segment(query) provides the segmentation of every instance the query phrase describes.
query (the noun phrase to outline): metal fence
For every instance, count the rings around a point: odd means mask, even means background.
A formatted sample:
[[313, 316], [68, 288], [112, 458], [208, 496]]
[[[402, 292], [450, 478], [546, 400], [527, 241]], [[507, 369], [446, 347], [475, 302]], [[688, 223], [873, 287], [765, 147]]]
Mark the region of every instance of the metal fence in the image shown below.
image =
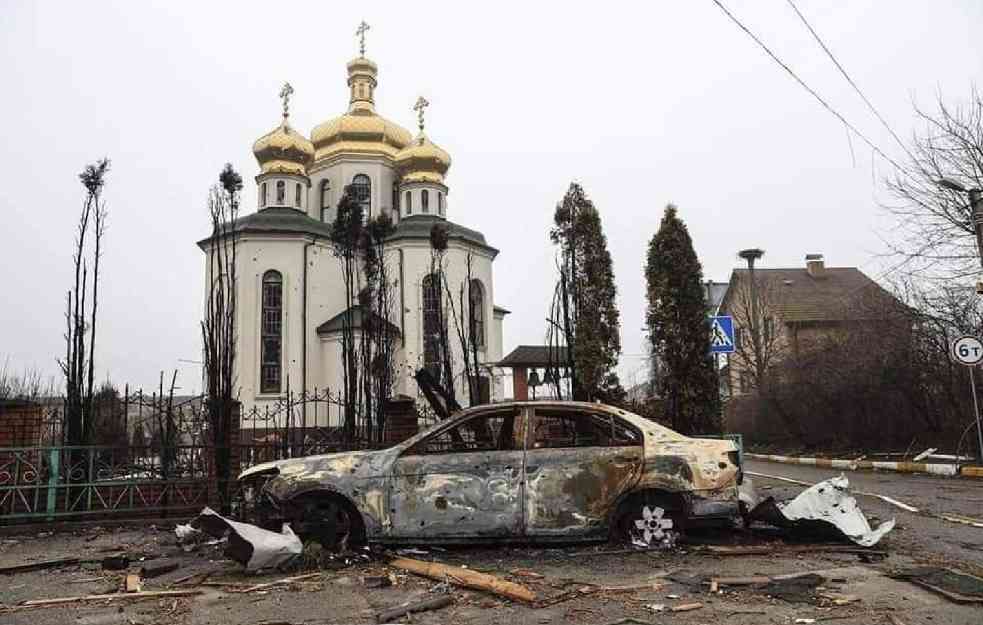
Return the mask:
[[[0, 448], [0, 524], [65, 519], [147, 516], [186, 516], [218, 500], [215, 459], [220, 449], [213, 444], [203, 396], [176, 397], [138, 391], [111, 398], [95, 409], [94, 445], [63, 445], [64, 410], [57, 399], [41, 404], [36, 424], [19, 421], [26, 443]], [[358, 435], [361, 427], [352, 432], [344, 427], [345, 407], [337, 395], [326, 389], [297, 394], [290, 393], [272, 405], [240, 412], [228, 441], [232, 478], [240, 471], [258, 463], [294, 457], [384, 446]]]

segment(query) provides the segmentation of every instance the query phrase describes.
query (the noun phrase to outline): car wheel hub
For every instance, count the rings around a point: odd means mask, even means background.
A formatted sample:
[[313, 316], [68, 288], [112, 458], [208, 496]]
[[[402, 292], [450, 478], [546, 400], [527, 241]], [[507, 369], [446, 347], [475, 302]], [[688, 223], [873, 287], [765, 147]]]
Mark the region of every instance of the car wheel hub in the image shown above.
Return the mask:
[[656, 506], [651, 508], [647, 505], [642, 507], [641, 518], [634, 520], [635, 531], [633, 542], [640, 543], [646, 547], [659, 546], [670, 549], [674, 544], [677, 533], [673, 531], [674, 525], [673, 520], [666, 516], [666, 512], [663, 508]]

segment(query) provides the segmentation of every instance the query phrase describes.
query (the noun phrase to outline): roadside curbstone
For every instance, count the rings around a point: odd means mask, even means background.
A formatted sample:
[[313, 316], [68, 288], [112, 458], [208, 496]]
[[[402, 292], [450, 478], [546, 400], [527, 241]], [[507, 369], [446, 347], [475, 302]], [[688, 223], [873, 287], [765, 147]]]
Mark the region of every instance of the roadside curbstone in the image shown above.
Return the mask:
[[983, 477], [983, 467], [961, 467], [955, 464], [877, 461], [798, 457], [792, 457], [777, 455], [745, 453], [746, 457], [753, 459], [788, 464], [794, 464], [853, 471], [860, 470], [877, 470], [907, 473], [919, 473], [943, 476]]

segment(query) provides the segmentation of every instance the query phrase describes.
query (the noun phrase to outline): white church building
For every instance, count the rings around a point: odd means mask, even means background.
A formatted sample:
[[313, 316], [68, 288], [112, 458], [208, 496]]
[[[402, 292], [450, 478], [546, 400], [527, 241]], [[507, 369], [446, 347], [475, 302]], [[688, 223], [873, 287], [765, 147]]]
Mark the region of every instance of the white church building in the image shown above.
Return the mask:
[[[237, 243], [237, 342], [236, 378], [243, 407], [249, 409], [274, 405], [293, 392], [343, 388], [341, 333], [346, 313], [355, 327], [360, 326], [360, 310], [347, 310], [341, 261], [335, 257], [329, 238], [337, 204], [349, 186], [369, 217], [389, 212], [395, 226], [386, 257], [395, 284], [393, 324], [399, 328], [396, 357], [398, 376], [393, 395], [419, 396], [413, 373], [435, 357], [431, 340], [424, 335], [426, 309], [423, 286], [431, 267], [430, 231], [434, 223], [443, 222], [448, 232], [445, 272], [450, 290], [455, 294], [466, 277], [466, 257], [472, 255], [472, 289], [475, 299], [474, 322], [483, 374], [487, 376], [491, 400], [502, 398], [501, 380], [492, 377], [492, 364], [501, 360], [503, 320], [508, 311], [494, 305], [493, 262], [498, 254], [481, 233], [453, 222], [446, 177], [451, 157], [423, 132], [424, 99], [418, 100], [419, 131], [416, 135], [376, 113], [377, 65], [364, 56], [364, 30], [361, 55], [347, 63], [348, 111], [316, 126], [307, 138], [289, 124], [289, 84], [281, 94], [285, 104], [281, 124], [255, 142], [253, 151], [260, 168], [256, 177], [257, 211], [239, 218], [234, 225]], [[467, 395], [460, 350], [451, 328], [457, 396], [466, 405]], [[198, 243], [205, 254], [206, 285], [212, 281], [207, 254], [215, 241], [211, 237]]]

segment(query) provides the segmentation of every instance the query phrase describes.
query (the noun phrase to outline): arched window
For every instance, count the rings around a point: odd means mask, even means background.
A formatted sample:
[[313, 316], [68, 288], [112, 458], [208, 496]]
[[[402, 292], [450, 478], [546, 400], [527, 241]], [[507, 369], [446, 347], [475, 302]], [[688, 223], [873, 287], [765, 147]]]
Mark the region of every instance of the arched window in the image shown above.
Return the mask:
[[469, 286], [469, 308], [470, 330], [470, 339], [477, 347], [481, 348], [485, 346], [485, 327], [484, 296], [483, 287], [480, 281], [476, 279], [471, 279]]
[[421, 190], [421, 209], [422, 213], [427, 214], [429, 213], [429, 198], [427, 190]]
[[371, 215], [371, 182], [369, 177], [364, 174], [357, 174], [352, 180], [351, 186], [354, 199], [362, 205], [364, 215], [366, 219]]
[[281, 392], [282, 368], [282, 276], [278, 271], [270, 270], [264, 273], [262, 281], [261, 326], [260, 393], [277, 393]]
[[393, 212], [398, 216], [399, 214], [399, 199], [398, 184], [393, 182], [392, 191], [392, 197], [391, 199]]
[[261, 186], [260, 203], [260, 207], [266, 207], [268, 195], [267, 190], [267, 183], [263, 182]]
[[301, 208], [302, 204], [302, 189], [301, 184], [297, 183], [295, 186], [295, 208]]
[[411, 215], [413, 211], [412, 202], [412, 196], [410, 191], [405, 191], [405, 207], [407, 215]]
[[441, 291], [439, 278], [437, 274], [429, 274], [423, 280], [422, 284], [423, 306], [422, 314], [423, 320], [424, 360], [424, 366], [439, 382], [441, 375], [441, 369], [440, 348], [444, 334], [442, 326]]
[[444, 197], [442, 192], [438, 191], [437, 195], [438, 207], [438, 212], [442, 217], [444, 214]]
[[285, 204], [285, 183], [282, 179], [276, 182], [276, 205], [281, 206]]

